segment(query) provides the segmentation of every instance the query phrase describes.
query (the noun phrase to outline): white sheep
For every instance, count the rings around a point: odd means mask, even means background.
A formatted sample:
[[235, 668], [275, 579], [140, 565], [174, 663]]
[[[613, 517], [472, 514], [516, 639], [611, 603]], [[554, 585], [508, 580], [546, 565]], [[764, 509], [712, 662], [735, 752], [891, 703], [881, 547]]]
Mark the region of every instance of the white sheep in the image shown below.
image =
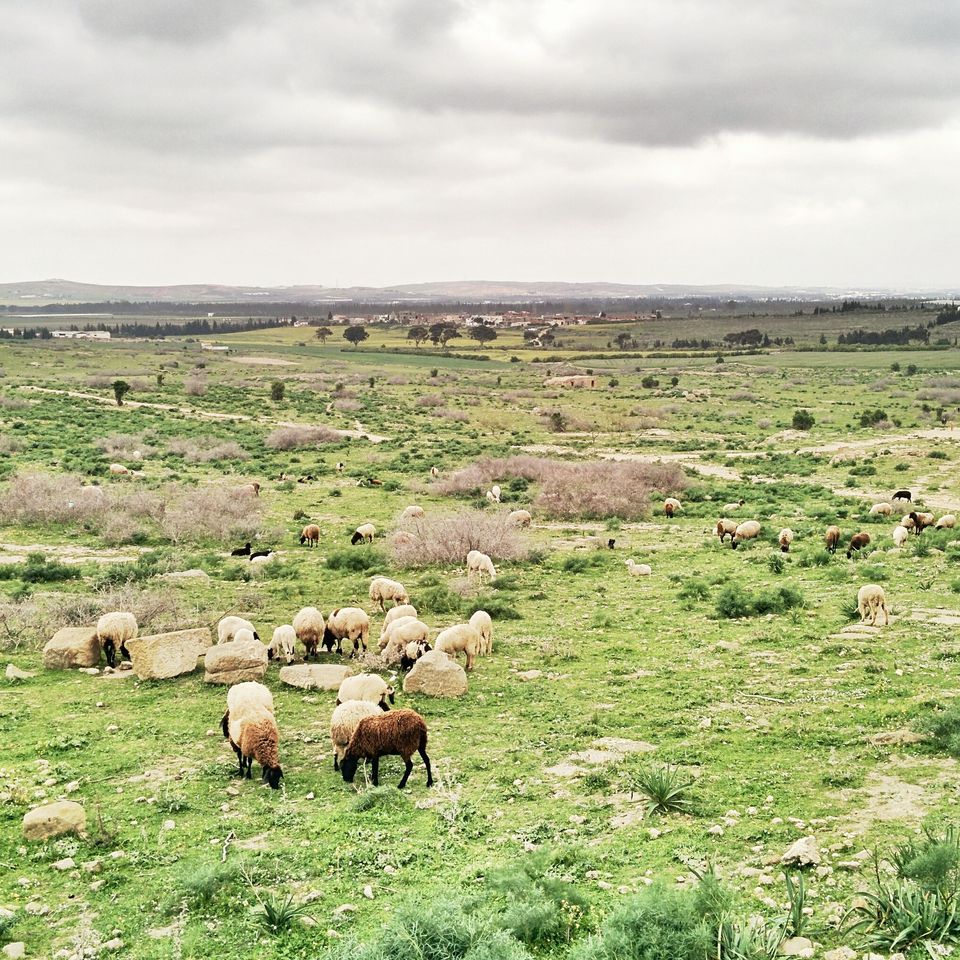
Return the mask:
[[343, 759], [344, 752], [360, 721], [366, 717], [378, 715], [381, 711], [377, 705], [365, 700], [348, 700], [337, 705], [332, 714], [330, 724], [330, 735], [333, 752], [334, 771], [339, 771], [339, 761]]
[[365, 523], [357, 527], [351, 538], [351, 544], [355, 545], [361, 542], [367, 542], [372, 543], [376, 533], [376, 527], [371, 523]]
[[778, 535], [778, 543], [782, 552], [787, 553], [794, 539], [793, 531], [789, 528], [783, 528]]
[[218, 643], [228, 642], [234, 639], [237, 631], [241, 629], [245, 629], [250, 631], [254, 639], [259, 639], [259, 636], [254, 626], [250, 621], [238, 616], [231, 615], [220, 620], [217, 627]]
[[435, 466], [432, 466], [430, 472], [431, 477], [435, 479], [439, 477], [440, 473], [439, 469]]
[[869, 511], [869, 516], [882, 516], [889, 517], [892, 512], [892, 506], [886, 502], [880, 502], [872, 505]]
[[[392, 622], [402, 617], [410, 616], [416, 618], [418, 615], [415, 606], [409, 604], [400, 604], [393, 607], [386, 611], [381, 629], [381, 638], [388, 625]], [[383, 645], [380, 645], [379, 649], [383, 649]]]
[[519, 509], [509, 513], [507, 518], [508, 522], [524, 528], [530, 526], [532, 521], [532, 516], [527, 510]]
[[717, 521], [716, 532], [722, 544], [724, 541], [725, 537], [729, 535], [732, 541], [739, 523], [735, 520], [731, 520], [726, 518], [723, 518]]
[[909, 531], [906, 527], [899, 525], [893, 529], [892, 538], [896, 547], [903, 547], [909, 538]]
[[953, 529], [956, 524], [956, 519], [955, 515], [948, 514], [942, 516], [936, 521], [935, 528], [938, 529]]
[[754, 539], [759, 535], [761, 528], [759, 521], [749, 520], [738, 525], [732, 539], [732, 546], [734, 549], [742, 542], [746, 540]]
[[630, 576], [638, 577], [645, 576], [649, 576], [653, 573], [650, 565], [636, 562], [631, 558], [624, 561]]
[[303, 607], [293, 619], [292, 624], [296, 636], [305, 647], [305, 659], [309, 659], [311, 655], [317, 656], [319, 646], [323, 639], [325, 628], [325, 622], [322, 612], [314, 607]]
[[484, 655], [489, 655], [492, 651], [492, 620], [489, 614], [483, 610], [477, 610], [470, 618], [469, 622], [477, 631], [481, 640], [481, 644], [477, 654]]
[[288, 623], [274, 629], [271, 641], [267, 648], [268, 654], [268, 659], [283, 657], [288, 665], [294, 662], [297, 635], [294, 627]]
[[108, 665], [112, 667], [116, 667], [116, 651], [118, 646], [123, 659], [130, 660], [130, 655], [126, 647], [126, 641], [133, 639], [138, 635], [138, 626], [135, 616], [131, 613], [116, 611], [102, 615], [98, 620], [96, 630], [98, 640], [105, 654]]
[[459, 652], [466, 653], [466, 671], [472, 671], [475, 659], [481, 647], [481, 636], [474, 625], [468, 623], [454, 625], [443, 630], [439, 633], [434, 644], [434, 649], [445, 653], [455, 659]]
[[381, 710], [385, 711], [389, 710], [388, 700], [392, 705], [396, 691], [377, 674], [367, 673], [362, 673], [352, 676], [348, 676], [341, 682], [337, 695], [337, 705], [352, 700], [363, 700], [378, 705]]
[[423, 508], [418, 505], [410, 505], [403, 510], [400, 517], [401, 521], [405, 521], [413, 519], [422, 519], [425, 515]]
[[467, 578], [471, 578], [476, 573], [482, 581], [482, 575], [485, 573], [489, 576], [491, 583], [496, 579], [496, 570], [492, 561], [489, 556], [477, 550], [472, 550], [467, 554], [466, 561]]
[[726, 504], [723, 506], [722, 511], [725, 514], [736, 512], [739, 508], [743, 506], [745, 502], [742, 498], [738, 501]]
[[121, 476], [129, 475], [131, 472], [125, 465], [117, 463], [111, 463], [108, 469], [110, 474]]
[[494, 503], [501, 503], [501, 491], [499, 486], [494, 485], [491, 489], [486, 492], [486, 497], [489, 502]]
[[667, 517], [673, 517], [675, 513], [680, 511], [682, 508], [682, 504], [678, 499], [670, 497], [664, 501], [664, 512]]
[[874, 584], [867, 584], [860, 588], [857, 598], [858, 610], [862, 622], [866, 622], [868, 616], [871, 616], [870, 624], [875, 626], [879, 611], [883, 612], [885, 625], [889, 624], [889, 617], [884, 590], [881, 586]]
[[271, 691], [264, 684], [254, 681], [246, 681], [232, 685], [228, 691], [227, 702], [230, 718], [240, 720], [243, 716], [261, 709], [266, 709], [269, 713], [274, 713], [274, 703]]
[[363, 609], [353, 607], [347, 607], [334, 610], [327, 619], [323, 642], [328, 651], [332, 651], [335, 642], [338, 654], [342, 654], [342, 641], [346, 639], [353, 642], [353, 657], [358, 656], [361, 651], [365, 652], [368, 646], [369, 626], [369, 618]]
[[382, 651], [384, 662], [388, 664], [396, 663], [407, 644], [411, 642], [427, 643], [429, 639], [429, 628], [421, 621], [415, 618], [401, 618], [389, 625], [381, 639], [384, 644]]
[[252, 643], [260, 643], [259, 637], [252, 631], [246, 628], [239, 628], [233, 635], [232, 642], [241, 644]]
[[371, 602], [377, 605], [382, 612], [385, 608], [385, 601], [393, 601], [395, 605], [405, 605], [409, 603], [409, 596], [404, 586], [398, 582], [386, 577], [378, 576], [372, 578], [368, 592]]

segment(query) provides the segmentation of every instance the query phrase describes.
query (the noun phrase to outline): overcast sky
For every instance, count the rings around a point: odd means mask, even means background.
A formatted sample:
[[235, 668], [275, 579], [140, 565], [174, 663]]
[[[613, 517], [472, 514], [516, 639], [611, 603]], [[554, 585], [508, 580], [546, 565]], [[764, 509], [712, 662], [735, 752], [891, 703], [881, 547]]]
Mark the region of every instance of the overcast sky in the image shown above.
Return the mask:
[[111, 283], [373, 284], [462, 279], [921, 286], [960, 285], [960, 5], [938, 0], [131, 0], [0, 0], [0, 282], [55, 277]]

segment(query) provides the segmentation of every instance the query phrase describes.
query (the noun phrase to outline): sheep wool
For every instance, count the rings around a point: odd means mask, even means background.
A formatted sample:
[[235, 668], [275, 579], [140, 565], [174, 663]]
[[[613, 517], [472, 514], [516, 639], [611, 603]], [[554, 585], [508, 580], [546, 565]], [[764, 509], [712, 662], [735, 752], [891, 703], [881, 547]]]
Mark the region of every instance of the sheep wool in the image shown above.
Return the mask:
[[636, 562], [632, 558], [625, 561], [626, 566], [629, 574], [634, 577], [649, 576], [653, 573], [650, 565]]
[[318, 654], [318, 648], [323, 639], [325, 630], [325, 620], [320, 610], [314, 607], [304, 607], [295, 616], [292, 623], [296, 636], [305, 647], [305, 659], [309, 659], [311, 655], [316, 658]]
[[262, 768], [262, 778], [274, 789], [278, 788], [283, 775], [279, 760], [279, 731], [274, 717], [272, 693], [264, 685], [256, 682], [243, 682], [230, 687], [227, 698], [227, 710], [221, 721], [222, 730], [237, 755], [240, 777], [251, 778], [252, 762], [255, 758]]
[[400, 517], [401, 521], [405, 521], [413, 519], [422, 519], [425, 515], [423, 508], [418, 505], [410, 505], [403, 510]]
[[409, 595], [401, 583], [386, 577], [378, 576], [372, 579], [368, 591], [371, 602], [377, 605], [382, 612], [385, 608], [386, 601], [392, 601], [397, 605], [405, 605], [409, 603]]
[[861, 622], [865, 622], [870, 616], [870, 624], [875, 626], [879, 614], [882, 610], [884, 617], [884, 625], [889, 625], [889, 615], [886, 604], [885, 592], [881, 586], [874, 584], [868, 584], [861, 587], [858, 593], [857, 601]]
[[408, 643], [415, 642], [426, 643], [429, 638], [429, 629], [426, 624], [414, 618], [402, 618], [389, 625], [384, 638], [380, 638], [386, 642], [382, 652], [385, 663], [393, 665], [400, 660], [403, 650]]
[[737, 521], [724, 518], [717, 521], [716, 532], [722, 544], [725, 539], [725, 537], [729, 535], [732, 541], [738, 525]]
[[759, 522], [754, 520], [750, 520], [742, 523], [737, 526], [732, 539], [732, 547], [735, 549], [741, 542], [754, 539], [759, 536], [761, 530], [761, 526]]
[[778, 543], [782, 552], [787, 553], [793, 541], [794, 537], [793, 531], [788, 528], [783, 528], [778, 535]]
[[238, 616], [227, 616], [220, 620], [217, 627], [218, 643], [224, 643], [233, 640], [238, 630], [244, 629], [248, 630], [252, 634], [254, 639], [260, 639], [253, 624], [249, 621]]
[[313, 547], [318, 545], [321, 531], [317, 524], [309, 524], [302, 529], [300, 540], [301, 545], [307, 544], [308, 546]]
[[372, 542], [376, 534], [376, 527], [371, 523], [366, 523], [357, 527], [351, 538], [351, 544], [355, 545], [361, 542]]
[[483, 573], [487, 574], [492, 583], [496, 578], [496, 570], [490, 557], [487, 555], [477, 550], [472, 550], [467, 554], [466, 561], [467, 578], [471, 578], [474, 574], [478, 575], [482, 581]]
[[360, 760], [371, 760], [371, 780], [374, 786], [379, 786], [379, 760], [382, 756], [399, 755], [405, 762], [405, 772], [398, 786], [401, 790], [405, 787], [413, 767], [411, 757], [416, 751], [423, 760], [427, 773], [427, 787], [432, 786], [433, 782], [431, 764], [426, 751], [428, 736], [426, 722], [417, 712], [405, 708], [364, 718], [360, 721], [346, 748], [340, 765], [344, 782], [352, 783]]
[[469, 624], [476, 629], [480, 637], [481, 642], [478, 650], [478, 654], [483, 655], [488, 655], [492, 653], [492, 620], [489, 614], [483, 610], [478, 610], [470, 617]]
[[510, 512], [507, 518], [509, 522], [521, 527], [530, 527], [532, 520], [532, 515], [526, 510], [521, 509]]
[[136, 619], [132, 613], [114, 611], [103, 615], [98, 619], [96, 632], [98, 639], [104, 651], [108, 665], [112, 667], [116, 667], [116, 650], [119, 646], [122, 657], [129, 660], [130, 656], [126, 646], [126, 641], [133, 639], [138, 635], [138, 625]]
[[333, 752], [334, 771], [340, 771], [340, 762], [353, 735], [360, 721], [367, 717], [380, 715], [381, 711], [377, 705], [366, 700], [347, 700], [337, 705], [332, 714], [330, 724], [330, 736]]
[[[389, 624], [402, 617], [410, 616], [415, 618], [418, 616], [416, 608], [411, 604], [399, 604], [386, 611], [381, 629], [381, 637]], [[384, 644], [380, 644], [379, 649], [383, 649]]]
[[909, 538], [909, 531], [906, 527], [899, 525], [893, 529], [892, 538], [896, 547], [903, 547]]
[[338, 654], [342, 654], [342, 640], [349, 640], [354, 643], [353, 656], [358, 656], [361, 651], [366, 651], [368, 645], [369, 627], [369, 618], [364, 610], [354, 607], [347, 607], [333, 610], [327, 620], [322, 644], [331, 651], [335, 642]]
[[294, 627], [288, 624], [284, 624], [274, 629], [271, 641], [267, 648], [268, 659], [279, 658], [284, 658], [287, 664], [293, 663], [297, 636]]
[[481, 640], [480, 635], [474, 625], [468, 624], [458, 624], [447, 628], [439, 633], [434, 644], [434, 649], [444, 652], [453, 658], [462, 652], [466, 654], [466, 671], [473, 670], [475, 659], [481, 647]]
[[395, 693], [394, 688], [389, 685], [378, 675], [369, 673], [363, 673], [347, 677], [342, 681], [337, 694], [337, 705], [353, 700], [362, 700], [375, 704], [383, 711], [389, 711], [388, 701], [393, 704]]

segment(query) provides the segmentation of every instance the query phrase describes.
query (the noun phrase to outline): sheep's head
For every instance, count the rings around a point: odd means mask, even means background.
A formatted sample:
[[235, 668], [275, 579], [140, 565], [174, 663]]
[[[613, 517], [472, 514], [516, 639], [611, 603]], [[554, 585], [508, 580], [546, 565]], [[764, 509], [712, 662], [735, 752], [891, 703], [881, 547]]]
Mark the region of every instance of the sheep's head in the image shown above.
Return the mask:
[[348, 783], [353, 783], [359, 763], [359, 758], [351, 756], [344, 756], [340, 762], [340, 769], [344, 781]]
[[301, 545], [302, 545], [306, 542], [307, 538], [306, 535], [302, 534], [299, 539], [300, 546]]
[[283, 775], [281, 767], [268, 767], [263, 767], [262, 780], [270, 785], [271, 788], [275, 790], [279, 788]]
[[325, 626], [323, 637], [320, 644], [326, 649], [327, 653], [332, 653], [337, 640], [329, 625]]
[[355, 531], [351, 538], [351, 544], [355, 545], [363, 540], [363, 535], [358, 532], [360, 531]]

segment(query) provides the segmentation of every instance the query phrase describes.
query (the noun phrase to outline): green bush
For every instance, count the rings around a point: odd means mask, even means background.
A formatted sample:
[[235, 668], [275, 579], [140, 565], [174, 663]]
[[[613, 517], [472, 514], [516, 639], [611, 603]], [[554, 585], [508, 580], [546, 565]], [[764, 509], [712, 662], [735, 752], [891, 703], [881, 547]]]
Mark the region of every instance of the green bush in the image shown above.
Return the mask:
[[383, 552], [376, 549], [363, 547], [359, 549], [347, 549], [331, 553], [326, 560], [326, 566], [330, 569], [356, 573], [365, 573], [374, 569], [383, 569], [387, 564], [387, 559]]
[[0, 565], [0, 580], [20, 580], [26, 583], [52, 583], [75, 579], [79, 579], [82, 575], [78, 566], [64, 564], [54, 559], [48, 561], [43, 554], [31, 553], [23, 564], [6, 564]]
[[686, 580], [683, 584], [678, 592], [678, 599], [686, 601], [703, 601], [709, 598], [710, 592], [710, 585], [703, 579], [694, 577]]
[[749, 593], [737, 584], [731, 583], [724, 587], [717, 597], [715, 607], [717, 616], [723, 619], [739, 619], [752, 615], [752, 601]]
[[924, 720], [920, 729], [929, 736], [931, 744], [937, 748], [955, 757], [960, 758], [960, 703], [954, 701], [944, 710]]
[[602, 553], [597, 551], [588, 553], [581, 553], [566, 557], [561, 562], [560, 567], [563, 572], [574, 573], [580, 573], [585, 572], [591, 568], [603, 565], [606, 556]]
[[796, 409], [793, 415], [792, 422], [792, 428], [796, 430], [810, 430], [815, 424], [815, 419], [809, 411], [804, 409]]
[[460, 614], [463, 604], [463, 599], [443, 583], [417, 592], [417, 608], [420, 613], [447, 614]]
[[737, 584], [728, 584], [718, 595], [715, 608], [717, 616], [722, 619], [738, 619], [750, 616], [759, 616], [769, 614], [780, 614], [792, 609], [802, 607], [805, 603], [802, 593], [796, 587], [785, 585], [759, 591], [754, 595]]
[[464, 615], [469, 616], [478, 610], [483, 610], [490, 614], [493, 621], [510, 620], [517, 620], [522, 619], [522, 614], [514, 607], [505, 600], [492, 596], [476, 598], [470, 601], [464, 610]]

